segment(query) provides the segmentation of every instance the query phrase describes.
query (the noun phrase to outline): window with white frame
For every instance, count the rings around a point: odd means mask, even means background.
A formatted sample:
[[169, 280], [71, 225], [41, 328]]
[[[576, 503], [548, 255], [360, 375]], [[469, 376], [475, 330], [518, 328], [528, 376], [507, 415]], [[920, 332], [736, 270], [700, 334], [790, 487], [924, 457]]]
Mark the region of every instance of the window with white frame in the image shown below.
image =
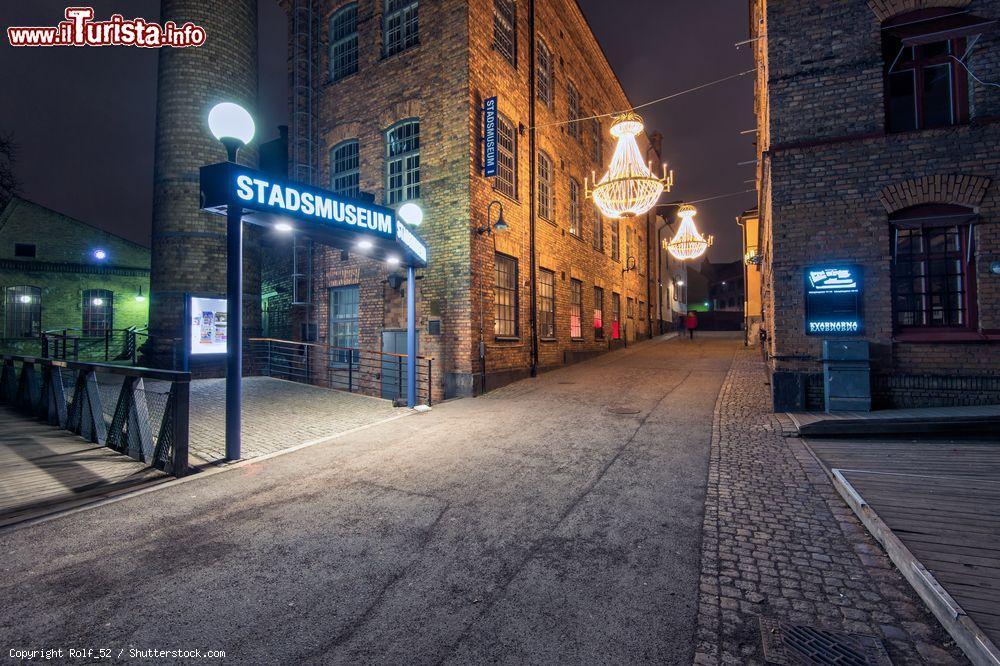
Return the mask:
[[385, 0], [385, 8], [383, 16], [383, 56], [387, 57], [402, 51], [419, 43], [418, 18], [418, 0]]
[[419, 120], [407, 120], [396, 124], [386, 132], [386, 191], [385, 200], [388, 206], [406, 201], [420, 198], [420, 144], [419, 137], [420, 131]]
[[493, 46], [512, 66], [517, 67], [516, 12], [516, 0], [493, 0]]
[[4, 338], [20, 338], [39, 337], [41, 333], [41, 289], [33, 286], [22, 285], [20, 286], [10, 286], [5, 288], [4, 311], [5, 315], [4, 324]]
[[82, 331], [84, 336], [104, 336], [106, 331], [113, 329], [113, 314], [114, 310], [113, 299], [113, 294], [110, 290], [102, 289], [83, 290], [82, 313]]
[[572, 138], [580, 139], [580, 129], [578, 120], [580, 116], [579, 101], [579, 95], [575, 86], [571, 83], [567, 83], [568, 120], [572, 122], [567, 123], [567, 132]]
[[499, 113], [497, 119], [497, 133], [496, 137], [497, 153], [497, 174], [494, 179], [494, 189], [499, 192], [513, 199], [517, 199], [517, 138], [513, 123]]
[[554, 68], [552, 55], [545, 43], [540, 38], [537, 42], [536, 63], [536, 95], [538, 100], [542, 102], [550, 109], [553, 107], [554, 97]]
[[498, 253], [495, 256], [495, 288], [494, 292], [495, 306], [495, 335], [499, 337], [516, 337], [518, 333], [518, 278], [517, 259]]
[[330, 184], [331, 190], [338, 194], [349, 197], [358, 197], [360, 192], [359, 183], [359, 144], [357, 140], [347, 140], [338, 144], [331, 149], [330, 156]]
[[595, 339], [604, 339], [603, 317], [604, 303], [604, 288], [594, 287], [594, 298], [593, 317]]
[[329, 73], [331, 81], [338, 81], [357, 72], [358, 60], [357, 3], [351, 3], [336, 11], [331, 17], [329, 23]]
[[581, 236], [582, 220], [581, 192], [578, 181], [575, 178], [570, 178], [569, 183], [569, 232], [577, 237]]
[[537, 176], [538, 184], [538, 216], [549, 221], [554, 221], [554, 210], [555, 206], [554, 201], [555, 194], [554, 167], [552, 160], [546, 153], [539, 151], [538, 156]]

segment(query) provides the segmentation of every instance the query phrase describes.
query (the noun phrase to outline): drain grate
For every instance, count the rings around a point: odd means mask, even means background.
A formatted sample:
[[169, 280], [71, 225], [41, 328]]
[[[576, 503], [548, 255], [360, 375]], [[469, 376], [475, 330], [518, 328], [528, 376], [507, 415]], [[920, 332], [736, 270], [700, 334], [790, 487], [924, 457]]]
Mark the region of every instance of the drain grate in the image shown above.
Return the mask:
[[760, 618], [760, 628], [765, 660], [769, 663], [790, 666], [891, 666], [891, 662], [881, 640], [873, 636], [830, 631], [807, 626], [784, 623], [772, 618]]
[[608, 406], [608, 412], [614, 414], [628, 415], [639, 414], [640, 410], [632, 407], [622, 406]]

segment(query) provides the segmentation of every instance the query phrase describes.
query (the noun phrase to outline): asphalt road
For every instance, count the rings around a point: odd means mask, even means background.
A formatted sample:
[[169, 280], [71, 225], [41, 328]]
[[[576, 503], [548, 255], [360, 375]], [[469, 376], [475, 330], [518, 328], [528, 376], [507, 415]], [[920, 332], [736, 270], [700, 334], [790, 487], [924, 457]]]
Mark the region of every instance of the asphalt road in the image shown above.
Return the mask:
[[[6, 659], [10, 648], [106, 648], [127, 658], [130, 649], [225, 650], [228, 660], [243, 663], [690, 663], [694, 650], [702, 519], [714, 405], [739, 340], [733, 336], [702, 334], [698, 340], [654, 341], [503, 388], [487, 397], [444, 403], [428, 413], [402, 418], [334, 441], [13, 532], [0, 533], [0, 646]], [[635, 414], [613, 413], [608, 407], [634, 408]]]

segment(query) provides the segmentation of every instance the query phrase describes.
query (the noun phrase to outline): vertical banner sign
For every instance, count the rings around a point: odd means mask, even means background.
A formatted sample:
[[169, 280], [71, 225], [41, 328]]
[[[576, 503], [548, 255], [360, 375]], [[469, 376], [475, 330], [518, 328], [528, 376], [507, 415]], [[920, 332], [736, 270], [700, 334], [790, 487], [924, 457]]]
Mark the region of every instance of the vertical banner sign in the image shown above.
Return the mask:
[[849, 264], [835, 264], [809, 267], [805, 272], [805, 322], [807, 335], [840, 336], [862, 335], [864, 331], [862, 304], [862, 271], [860, 266]]
[[485, 177], [495, 177], [497, 174], [497, 146], [496, 142], [497, 122], [497, 97], [494, 96], [485, 100], [483, 109], [484, 147], [483, 171]]

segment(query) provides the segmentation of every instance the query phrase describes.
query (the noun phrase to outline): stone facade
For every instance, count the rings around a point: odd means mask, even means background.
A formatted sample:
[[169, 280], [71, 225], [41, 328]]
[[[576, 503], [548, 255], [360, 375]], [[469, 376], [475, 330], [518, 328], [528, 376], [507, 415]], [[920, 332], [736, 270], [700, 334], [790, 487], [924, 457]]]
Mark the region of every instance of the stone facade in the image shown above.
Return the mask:
[[[555, 274], [555, 337], [538, 340], [537, 367], [542, 370], [610, 349], [610, 326], [603, 339], [594, 337], [594, 287], [604, 288], [604, 320], [610, 319], [612, 293], [620, 294], [622, 329], [628, 340], [649, 336], [656, 297], [655, 274], [647, 246], [652, 217], [620, 221], [618, 260], [611, 259], [611, 222], [604, 220], [603, 248], [594, 248], [596, 209], [583, 195], [585, 177], [602, 173], [613, 148], [609, 118], [601, 118], [599, 138], [592, 121], [581, 121], [575, 134], [563, 122], [569, 118], [569, 85], [578, 92], [579, 117], [628, 108], [629, 103], [575, 1], [537, 2], [533, 37], [527, 2], [516, 2], [515, 65], [494, 48], [493, 0], [447, 0], [419, 4], [419, 43], [389, 57], [382, 56], [384, 2], [357, 1], [358, 72], [338, 81], [328, 81], [328, 29], [322, 31], [319, 95], [319, 185], [330, 185], [330, 150], [343, 140], [358, 140], [360, 161], [359, 188], [385, 202], [386, 130], [401, 120], [416, 119], [420, 122], [420, 200], [426, 218], [418, 232], [431, 249], [428, 268], [419, 272], [417, 303], [420, 354], [434, 358], [435, 398], [474, 394], [482, 389], [480, 338], [484, 344], [486, 386], [495, 386], [527, 374], [532, 366], [531, 237], [533, 190], [531, 142], [553, 159], [555, 203], [551, 222], [534, 215], [537, 269]], [[358, 345], [379, 350], [382, 331], [405, 326], [404, 289], [392, 289], [386, 268], [339, 248], [318, 245], [314, 256], [312, 316], [318, 327], [318, 342], [327, 341], [327, 301], [329, 288], [360, 283], [362, 296]], [[516, 129], [516, 184], [512, 196], [498, 192], [481, 171], [482, 100], [498, 95], [500, 112]], [[494, 252], [517, 259], [517, 335], [500, 338], [494, 334]], [[553, 104], [535, 103], [535, 130], [531, 130], [531, 46], [537, 37], [552, 53]], [[487, 224], [486, 211], [491, 201], [501, 201], [509, 230], [490, 235], [475, 232]], [[582, 282], [581, 335], [570, 339], [571, 281]], [[569, 179], [578, 182], [583, 224], [577, 235], [570, 232]], [[324, 23], [348, 2], [320, 2]], [[636, 268], [623, 272], [628, 235]], [[600, 141], [600, 159], [596, 159], [594, 141]]]
[[[957, 97], [967, 95], [968, 121], [944, 127], [893, 133], [887, 129], [885, 73], [889, 66], [882, 52], [883, 23], [920, 9], [919, 18], [968, 10], [971, 15], [994, 19], [1000, 16], [1000, 3], [995, 0], [885, 0], [807, 3], [770, 0], [753, 0], [751, 29], [759, 71], [755, 104], [758, 116], [760, 238], [763, 314], [771, 370], [817, 373], [822, 337], [805, 336], [803, 278], [806, 266], [826, 262], [854, 262], [864, 270], [864, 338], [871, 343], [875, 386], [896, 386], [891, 395], [875, 396], [884, 406], [981, 401], [982, 390], [1000, 395], [1000, 280], [990, 269], [1000, 257], [1000, 122], [1000, 99], [992, 88], [976, 83], [961, 65], [955, 67]], [[969, 318], [965, 330], [899, 330], [893, 300], [894, 237], [888, 216], [920, 204], [959, 204], [975, 212], [967, 274]], [[967, 64], [983, 82], [1000, 80], [1000, 31], [985, 31], [971, 49]], [[949, 398], [933, 399], [936, 384], [953, 388]], [[967, 382], [968, 391], [954, 390], [956, 378]]]

